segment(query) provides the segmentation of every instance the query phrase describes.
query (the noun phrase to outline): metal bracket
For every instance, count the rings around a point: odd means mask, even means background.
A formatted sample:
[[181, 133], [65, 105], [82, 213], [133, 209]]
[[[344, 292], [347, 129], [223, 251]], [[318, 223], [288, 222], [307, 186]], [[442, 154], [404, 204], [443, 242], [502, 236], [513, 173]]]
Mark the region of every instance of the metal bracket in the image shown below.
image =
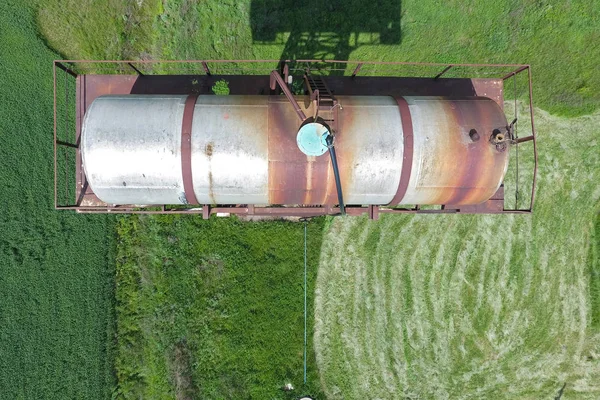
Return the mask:
[[300, 106], [294, 97], [292, 93], [278, 71], [273, 70], [270, 75], [270, 86], [271, 90], [275, 90], [278, 84], [281, 89], [294, 109], [298, 117], [303, 123], [307, 118]]

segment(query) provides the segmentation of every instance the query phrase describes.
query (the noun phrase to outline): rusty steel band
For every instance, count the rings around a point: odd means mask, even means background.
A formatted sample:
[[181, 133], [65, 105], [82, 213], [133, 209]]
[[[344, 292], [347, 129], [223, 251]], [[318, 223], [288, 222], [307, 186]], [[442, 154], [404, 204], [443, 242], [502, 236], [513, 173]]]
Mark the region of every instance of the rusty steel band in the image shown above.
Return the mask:
[[398, 205], [406, 193], [409, 184], [413, 160], [413, 125], [410, 110], [407, 101], [402, 97], [395, 97], [399, 108], [403, 132], [404, 143], [403, 158], [399, 185], [395, 195], [389, 205]]
[[190, 94], [185, 101], [182, 123], [181, 150], [181, 158], [183, 182], [185, 196], [188, 204], [198, 204], [198, 201], [195, 195], [193, 185], [191, 159], [192, 154], [191, 141], [192, 126], [194, 110], [198, 95], [199, 94]]

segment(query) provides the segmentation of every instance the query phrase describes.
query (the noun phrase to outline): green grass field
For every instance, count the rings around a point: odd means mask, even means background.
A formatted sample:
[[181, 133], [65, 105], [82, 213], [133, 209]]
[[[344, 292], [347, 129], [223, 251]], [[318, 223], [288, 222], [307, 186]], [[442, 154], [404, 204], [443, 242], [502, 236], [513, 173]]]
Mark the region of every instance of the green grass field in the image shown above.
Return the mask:
[[[596, 0], [569, 2], [499, 0], [495, 2], [388, 0], [374, 5], [354, 0], [328, 2], [324, 9], [314, 0], [299, 5], [288, 1], [100, 0], [8, 0], [0, 4], [0, 70], [5, 82], [1, 89], [0, 132], [5, 140], [0, 150], [0, 297], [0, 393], [2, 398], [287, 398], [278, 387], [289, 380], [300, 390], [327, 398], [554, 398], [566, 382], [563, 398], [600, 398], [600, 324], [599, 113], [600, 8]], [[277, 59], [281, 57], [444, 62], [513, 62], [533, 65], [535, 105], [560, 117], [537, 110], [540, 157], [539, 199], [533, 216], [388, 216], [377, 222], [356, 218], [312, 221], [310, 227], [310, 319], [315, 351], [309, 357], [309, 386], [302, 388], [302, 225], [290, 223], [244, 223], [231, 219], [170, 218], [86, 216], [52, 210], [52, 58], [93, 59]]]
[[[303, 302], [303, 224], [287, 222], [243, 222], [230, 218], [214, 218], [208, 221], [195, 217], [166, 216], [157, 218], [135, 217], [120, 219], [118, 226], [119, 235], [117, 276], [118, 350], [116, 365], [118, 373], [118, 392], [122, 398], [233, 399], [251, 398], [262, 399], [292, 399], [303, 393], [322, 397], [311, 338], [309, 344], [308, 385], [303, 386], [304, 307]], [[308, 232], [309, 277], [308, 282], [309, 332], [313, 322], [312, 302], [323, 227], [323, 218], [311, 221]], [[281, 388], [290, 381], [297, 390], [287, 394]]]
[[336, 219], [324, 239], [316, 290], [315, 347], [324, 390], [330, 399], [367, 398], [479, 398], [552, 399], [566, 382], [564, 398], [600, 398], [600, 347], [598, 254], [593, 244], [600, 203], [600, 144], [597, 139], [600, 123], [600, 114], [566, 120], [537, 111], [537, 124], [540, 135], [540, 168], [539, 195], [533, 216], [440, 216], [426, 215], [395, 217], [385, 216], [379, 223], [362, 218]]
[[36, 34], [35, 15], [18, 2], [8, 0], [0, 4], [0, 73], [4, 80], [0, 88], [0, 134], [2, 141], [0, 154], [0, 399], [90, 399], [109, 398], [115, 382], [113, 375], [114, 319], [113, 309], [114, 293], [115, 235], [112, 220], [106, 216], [93, 217], [57, 212], [53, 210], [52, 129], [52, 61], [57, 55], [48, 49]]
[[[318, 58], [386, 61], [500, 63], [529, 63], [533, 66], [536, 104], [551, 113], [570, 116], [594, 112], [600, 103], [600, 75], [595, 64], [600, 57], [600, 7], [596, 0], [574, 2], [501, 0], [490, 2], [464, 2], [453, 0], [441, 4], [431, 1], [409, 0], [385, 0], [372, 7], [361, 0], [331, 1], [324, 5], [316, 0], [294, 3], [288, 0], [231, 0], [209, 1], [175, 0], [146, 0], [132, 1], [106, 0], [90, 2], [71, 0], [39, 0], [38, 16], [39, 29], [51, 46], [66, 57], [101, 59], [141, 58], [156, 59], [277, 59], [281, 56], [297, 58]], [[385, 40], [376, 30], [395, 25], [395, 34]]]

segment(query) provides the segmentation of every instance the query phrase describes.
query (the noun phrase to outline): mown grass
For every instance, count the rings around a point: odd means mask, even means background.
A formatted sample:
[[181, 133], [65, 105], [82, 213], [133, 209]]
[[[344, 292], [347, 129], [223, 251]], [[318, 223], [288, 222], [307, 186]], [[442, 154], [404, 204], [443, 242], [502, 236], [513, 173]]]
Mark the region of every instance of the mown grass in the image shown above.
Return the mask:
[[2, 139], [0, 152], [0, 399], [24, 399], [109, 398], [115, 382], [113, 374], [114, 314], [114, 232], [111, 218], [104, 216], [85, 216], [53, 211], [52, 128], [52, 60], [57, 57], [38, 37], [34, 13], [20, 1], [8, 0], [0, 3], [0, 71], [3, 81], [0, 91], [0, 135]]
[[[118, 227], [117, 302], [119, 346], [116, 365], [118, 373], [118, 398], [292, 399], [301, 394], [310, 394], [322, 397], [312, 344], [309, 336], [308, 385], [303, 386], [304, 307], [303, 302], [303, 224], [284, 222], [243, 222], [233, 218], [216, 218], [206, 221], [196, 217], [163, 216], [121, 218]], [[312, 302], [323, 227], [323, 219], [311, 221], [308, 231], [308, 273], [309, 333], [313, 324]], [[292, 392], [284, 392], [281, 388], [290, 381], [296, 389]]]
[[559, 119], [537, 109], [537, 124], [539, 136], [540, 177], [536, 207], [533, 216], [384, 216], [379, 223], [362, 219], [337, 219], [325, 236], [315, 297], [315, 348], [323, 385], [328, 398], [438, 398], [554, 398], [565, 383], [564, 398], [600, 398], [600, 332], [598, 324], [598, 260], [594, 224], [597, 228], [600, 205], [600, 144], [597, 139], [600, 114], [572, 119]]
[[590, 279], [591, 318], [591, 324], [592, 328], [600, 332], [600, 210], [595, 218], [594, 228], [590, 239], [588, 260]]
[[[441, 5], [435, 2], [414, 0], [388, 0], [370, 8], [360, 1], [337, 1], [324, 4], [315, 0], [299, 3], [286, 1], [258, 0], [203, 2], [188, 0], [101, 1], [87, 2], [48, 0], [36, 0], [40, 2], [38, 14], [40, 29], [50, 45], [66, 57], [77, 58], [232, 59], [278, 59], [282, 56], [300, 58], [333, 58], [354, 60], [494, 63], [531, 63], [534, 71], [534, 89], [537, 105], [551, 113], [572, 116], [593, 112], [600, 103], [600, 93], [593, 89], [600, 86], [600, 75], [595, 63], [600, 57], [600, 10], [596, 1], [567, 2], [502, 0], [491, 2], [464, 2], [453, 0]], [[392, 30], [386, 34], [385, 28], [391, 26]]]

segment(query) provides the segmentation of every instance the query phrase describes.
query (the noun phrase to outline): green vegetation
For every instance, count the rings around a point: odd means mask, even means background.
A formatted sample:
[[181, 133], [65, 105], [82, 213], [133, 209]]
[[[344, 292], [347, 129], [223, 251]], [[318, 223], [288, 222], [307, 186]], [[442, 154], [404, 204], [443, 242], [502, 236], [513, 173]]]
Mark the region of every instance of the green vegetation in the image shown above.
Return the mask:
[[[120, 219], [118, 227], [117, 302], [119, 347], [117, 359], [118, 385], [117, 391], [122, 398], [177, 398], [238, 399], [243, 398], [270, 399], [297, 398], [299, 394], [320, 395], [319, 379], [314, 359], [311, 339], [309, 339], [308, 386], [303, 387], [303, 228], [302, 224], [287, 222], [243, 222], [233, 218], [216, 218], [206, 221], [198, 217], [161, 216], [156, 218], [134, 217]], [[308, 273], [309, 331], [313, 325], [312, 301], [324, 219], [316, 219], [308, 225]], [[290, 381], [297, 390], [285, 393], [281, 388]]]
[[153, 48], [153, 26], [156, 16], [162, 12], [162, 1], [132, 1], [110, 0], [83, 2], [76, 0], [28, 0], [33, 4], [37, 12], [37, 20], [39, 31], [46, 39], [49, 46], [65, 56], [83, 59], [109, 60], [127, 58], [147, 58], [152, 54], [148, 51]]
[[[296, 58], [331, 58], [355, 60], [494, 63], [531, 63], [534, 76], [534, 94], [537, 105], [550, 112], [570, 116], [593, 112], [600, 103], [600, 76], [596, 64], [600, 56], [600, 9], [596, 1], [567, 2], [502, 0], [491, 2], [467, 2], [452, 0], [441, 5], [437, 2], [414, 0], [388, 0], [369, 10], [367, 19], [363, 1], [328, 2], [326, 6], [316, 0], [298, 3], [282, 0], [223, 0], [211, 2], [195, 2], [184, 0], [160, 0], [126, 1], [108, 0], [89, 2], [49, 0], [38, 0], [45, 5], [39, 7], [38, 16], [41, 31], [52, 46], [65, 56], [74, 58], [215, 59], [277, 59], [281, 56]], [[375, 32], [381, 26], [397, 27], [389, 36]]]
[[227, 81], [223, 79], [216, 81], [212, 88], [211, 87], [212, 92], [216, 95], [228, 95], [230, 92], [229, 85]]
[[[390, 398], [402, 393], [412, 397], [518, 398], [553, 398], [566, 381], [565, 398], [599, 398], [600, 389], [600, 255], [598, 115], [562, 120], [537, 111], [541, 162], [538, 200], [534, 216], [386, 216], [378, 223], [359, 218], [335, 219], [329, 229], [321, 219], [309, 224], [310, 282], [310, 329], [315, 331], [314, 352], [310, 338], [309, 386], [302, 389], [302, 228], [301, 224], [176, 217], [122, 217], [115, 232], [114, 218], [53, 211], [52, 198], [52, 58], [95, 59], [228, 59], [331, 58], [347, 60], [532, 63], [536, 106], [563, 116], [579, 116], [599, 109], [600, 13], [597, 1], [566, 2], [501, 0], [493, 2], [390, 0], [366, 7], [363, 0], [293, 3], [286, 0], [203, 1], [175, 0], [6, 0], [0, 4], [0, 72], [3, 77], [0, 129], [4, 139], [0, 151], [0, 296], [0, 392], [3, 398], [255, 398], [286, 398], [305, 392], [333, 398]], [[290, 380], [298, 389], [289, 395], [278, 388]], [[313, 281], [320, 253], [318, 282]], [[321, 253], [322, 230], [327, 232]]]
[[108, 398], [114, 385], [112, 347], [114, 328], [113, 300], [114, 296], [114, 227], [108, 216], [88, 216], [57, 212], [53, 208], [52, 129], [52, 60], [56, 57], [37, 36], [34, 15], [18, 1], [9, 0], [0, 2], [0, 73], [4, 80], [0, 88], [0, 132], [2, 139], [0, 154], [0, 396], [4, 399], [95, 399]]
[[336, 219], [324, 239], [315, 299], [315, 350], [325, 392], [330, 399], [363, 398], [397, 398], [399, 393], [411, 398], [554, 398], [565, 382], [565, 398], [600, 398], [600, 349], [598, 252], [593, 243], [594, 223], [597, 229], [600, 203], [600, 144], [597, 139], [600, 123], [600, 114], [567, 120], [538, 111], [536, 124], [540, 133], [540, 181], [535, 213], [531, 216], [443, 216], [425, 215], [394, 217], [385, 216], [378, 223], [362, 218]]

